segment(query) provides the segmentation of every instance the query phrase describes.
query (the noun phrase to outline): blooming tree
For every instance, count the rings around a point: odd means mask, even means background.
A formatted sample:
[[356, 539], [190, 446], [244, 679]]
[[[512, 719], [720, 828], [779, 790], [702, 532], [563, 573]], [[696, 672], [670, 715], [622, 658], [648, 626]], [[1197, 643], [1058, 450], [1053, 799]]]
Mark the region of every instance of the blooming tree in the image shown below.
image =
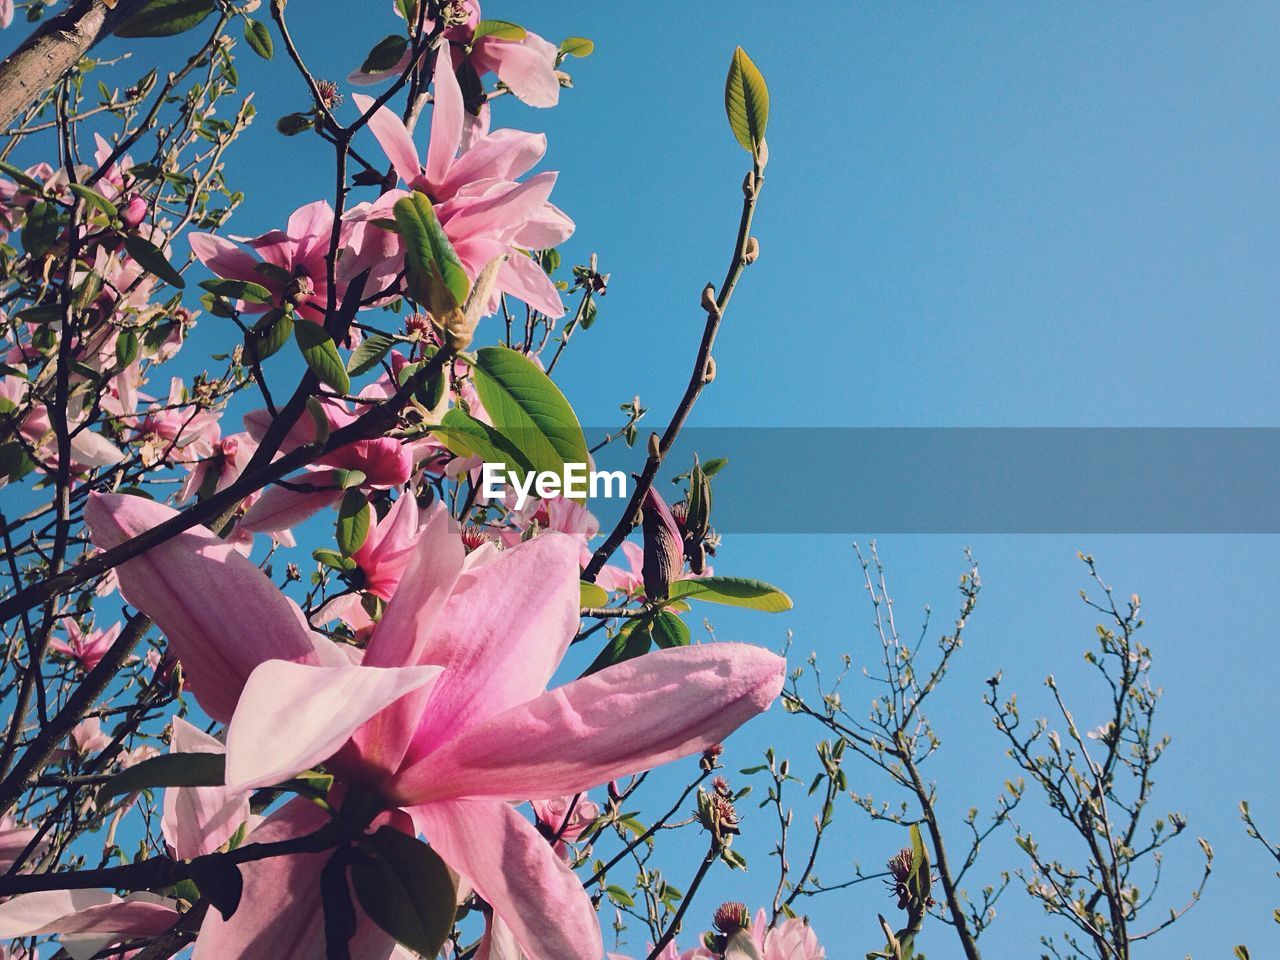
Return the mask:
[[[571, 488], [515, 501], [484, 492], [480, 468], [500, 464], [517, 482], [590, 464], [596, 452], [551, 373], [574, 332], [590, 328], [609, 280], [594, 260], [564, 271], [557, 248], [575, 231], [572, 216], [552, 202], [557, 173], [539, 169], [547, 138], [497, 124], [493, 113], [555, 106], [589, 40], [549, 41], [511, 22], [483, 18], [474, 0], [396, 2], [388, 33], [340, 83], [315, 77], [290, 32], [282, 0], [260, 20], [257, 2], [125, 0], [74, 6], [30, 36], [0, 72], [13, 130], [0, 162], [4, 344], [0, 440], [7, 637], [3, 697], [11, 715], [0, 750], [0, 804], [6, 810], [0, 935], [27, 957], [52, 936], [69, 956], [324, 957], [458, 956], [598, 960], [604, 953], [599, 908], [635, 906], [634, 884], [613, 879], [620, 862], [647, 852], [672, 814], [646, 825], [627, 805], [652, 769], [687, 756], [698, 761], [699, 827], [712, 839], [707, 864], [745, 865], [730, 847], [736, 816], [728, 786], [704, 790], [726, 738], [779, 696], [785, 661], [760, 646], [693, 641], [684, 615], [706, 601], [777, 611], [790, 603], [777, 587], [710, 571], [712, 470], [693, 464], [681, 502], [668, 504], [653, 482], [715, 365], [710, 350], [739, 279], [759, 249], [749, 229], [765, 178], [768, 98], [762, 75], [739, 49], [725, 86], [729, 126], [749, 157], [726, 279], [703, 293], [704, 332], [686, 394], [662, 435], [652, 435], [628, 503], [608, 535]], [[278, 135], [314, 137], [333, 165], [333, 194], [279, 212], [278, 227], [248, 238], [227, 232], [243, 193], [224, 176], [224, 157], [256, 116], [235, 66], [240, 50], [282, 64], [309, 105], [276, 121]], [[180, 69], [119, 80], [127, 65], [90, 60], [89, 46], [108, 31], [125, 38], [183, 36], [191, 51]], [[668, 953], [692, 893], [643, 882], [654, 957]], [[742, 917], [754, 953], [772, 956], [813, 934]], [[195, 323], [216, 325], [225, 347], [194, 375], [186, 342]], [[51, 76], [31, 66], [57, 30], [76, 41]], [[580, 677], [561, 665], [574, 643], [595, 648]], [[639, 404], [608, 442], [636, 443]], [[384, 155], [354, 142], [367, 129]]]
[[[740, 209], [723, 279], [701, 291], [702, 327], [684, 392], [662, 428], [642, 441], [640, 399], [622, 405], [623, 423], [590, 437], [554, 378], [560, 356], [594, 324], [610, 279], [593, 256], [574, 266], [561, 261], [574, 213], [557, 206], [545, 135], [525, 131], [573, 85], [568, 71], [594, 48], [584, 37], [553, 42], [509, 21], [483, 17], [476, 0], [399, 0], [378, 12], [390, 32], [336, 81], [316, 76], [291, 32], [282, 0], [78, 0], [47, 21], [43, 3], [21, 6], [35, 30], [0, 67], [0, 330], [0, 462], [4, 653], [0, 689], [0, 937], [11, 957], [381, 958], [418, 956], [484, 960], [820, 960], [828, 954], [803, 909], [808, 899], [883, 880], [890, 914], [867, 917], [866, 957], [908, 960], [951, 940], [973, 960], [1007, 890], [1021, 888], [1057, 925], [1041, 938], [1047, 956], [1125, 958], [1198, 902], [1213, 865], [1211, 846], [1188, 898], [1157, 903], [1162, 848], [1185, 831], [1184, 817], [1147, 815], [1163, 750], [1137, 598], [1119, 605], [1087, 559], [1104, 621], [1088, 660], [1111, 694], [1108, 716], [1090, 733], [1049, 678], [1057, 724], [1023, 725], [1018, 700], [991, 678], [982, 697], [1015, 770], [984, 820], [976, 808], [954, 825], [924, 767], [943, 742], [928, 708], [958, 655], [982, 584], [975, 564], [962, 577], [960, 614], [933, 651], [900, 637], [876, 550], [862, 564], [875, 619], [870, 705], [852, 705], [850, 654], [832, 679], [815, 655], [791, 665], [763, 646], [695, 639], [689, 625], [709, 603], [777, 613], [791, 606], [781, 588], [714, 569], [713, 487], [723, 460], [670, 463], [674, 443], [716, 371], [713, 349], [738, 284], [761, 250], [751, 225], [766, 180], [769, 97], [764, 78], [741, 47], [732, 54], [724, 93], [729, 132], [745, 153]], [[333, 177], [329, 196], [294, 197], [256, 237], [230, 233], [243, 195], [224, 164], [257, 113], [235, 65], [241, 53], [270, 60], [298, 92], [300, 110], [275, 119], [275, 136], [312, 138]], [[774, 703], [822, 736], [812, 753], [733, 759], [733, 732]], [[562, 481], [610, 444], [630, 449], [636, 467], [624, 505], [590, 504]], [[753, 790], [772, 831], [768, 903], [741, 902], [743, 802]], [[138, 76], [90, 51], [104, 36], [181, 38], [182, 63]], [[839, 813], [861, 813], [895, 831], [870, 873], [831, 848]], [[1031, 793], [1069, 826], [1062, 853], [1016, 818]], [[964, 885], [987, 869], [982, 846], [1004, 836], [1021, 866], [988, 871], [978, 893]], [[483, 479], [497, 465], [521, 491], [495, 496]], [[212, 356], [192, 358], [196, 323], [218, 343]], [[679, 471], [675, 503], [655, 485], [662, 470]], [[894, 796], [873, 800], [862, 774], [882, 778]], [[1245, 806], [1247, 830], [1280, 860]], [[725, 902], [691, 914], [699, 890]], [[15, 24], [14, 4], [0, 2], [0, 26]]]

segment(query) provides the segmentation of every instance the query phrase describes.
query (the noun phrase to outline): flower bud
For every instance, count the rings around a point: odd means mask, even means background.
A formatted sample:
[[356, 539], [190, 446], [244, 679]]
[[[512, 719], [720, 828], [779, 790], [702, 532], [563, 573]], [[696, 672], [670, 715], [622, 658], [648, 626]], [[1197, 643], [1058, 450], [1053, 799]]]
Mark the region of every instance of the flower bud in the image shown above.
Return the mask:
[[683, 543], [681, 533], [668, 505], [651, 487], [647, 492], [641, 509], [642, 515], [643, 550], [642, 575], [646, 598], [652, 601], [664, 600], [668, 597], [670, 584], [679, 577], [683, 566]]
[[708, 283], [702, 292], [701, 303], [704, 310], [710, 315], [719, 316], [720, 309], [716, 300], [716, 291], [713, 284]]
[[755, 236], [749, 236], [744, 249], [743, 259], [745, 264], [749, 265], [755, 262], [759, 258], [760, 246], [758, 240]]
[[134, 195], [119, 207], [120, 220], [127, 229], [135, 229], [145, 220], [148, 210], [147, 202], [140, 196]]

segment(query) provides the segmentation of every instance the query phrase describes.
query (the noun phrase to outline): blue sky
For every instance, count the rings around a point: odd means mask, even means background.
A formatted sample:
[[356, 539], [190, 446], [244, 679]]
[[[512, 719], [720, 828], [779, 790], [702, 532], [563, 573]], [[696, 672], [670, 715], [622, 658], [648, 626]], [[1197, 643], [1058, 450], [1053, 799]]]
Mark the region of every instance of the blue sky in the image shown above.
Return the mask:
[[[611, 424], [619, 403], [638, 393], [660, 421], [683, 389], [701, 325], [699, 289], [722, 275], [736, 221], [745, 158], [723, 121], [723, 75], [734, 44], [741, 42], [767, 76], [772, 96], [769, 175], [756, 226], [764, 254], [744, 279], [716, 352], [719, 376], [694, 413], [699, 426], [1271, 426], [1280, 418], [1274, 321], [1280, 241], [1280, 115], [1274, 50], [1280, 48], [1280, 11], [1273, 5], [1113, 5], [738, 3], [647, 5], [562, 0], [541, 5], [489, 2], [484, 11], [554, 38], [583, 34], [597, 41], [596, 56], [571, 66], [576, 84], [555, 111], [533, 111], [506, 98], [495, 105], [495, 124], [548, 131], [548, 168], [562, 171], [554, 198], [579, 224], [565, 260], [596, 253], [613, 278], [598, 321], [560, 363], [561, 382], [585, 423]], [[1081, 659], [1095, 622], [1075, 594], [1086, 582], [1075, 551], [1090, 550], [1121, 595], [1142, 593], [1165, 702], [1160, 725], [1173, 736], [1153, 810], [1182, 810], [1220, 854], [1204, 903], [1138, 956], [1223, 956], [1243, 940], [1260, 956], [1274, 950], [1280, 880], [1239, 827], [1234, 804], [1246, 796], [1280, 834], [1280, 803], [1271, 798], [1278, 738], [1273, 719], [1279, 544], [1270, 536], [930, 536], [866, 530], [855, 539], [878, 536], [904, 621], [931, 602], [937, 628], [951, 624], [965, 545], [982, 561], [985, 588], [960, 665], [933, 707], [944, 747], [935, 769], [944, 808], [955, 814], [990, 801], [1011, 771], [980, 701], [984, 679], [1001, 668], [1032, 716], [1045, 711], [1043, 675], [1057, 673], [1086, 716], [1093, 699]], [[848, 536], [734, 537], [717, 560], [719, 571], [767, 578], [792, 592], [796, 610], [780, 616], [717, 614], [718, 635], [778, 645], [794, 629], [797, 650], [870, 662], [878, 655]], [[305, 89], [283, 60], [261, 65], [246, 50], [241, 69], [262, 118], [228, 162], [229, 180], [253, 192], [233, 225], [242, 234], [279, 226], [287, 210], [328, 194], [329, 174], [312, 139], [278, 137], [273, 119], [306, 105]], [[293, 0], [288, 15], [316, 75], [341, 79], [394, 23], [385, 3], [357, 19], [334, 0]], [[836, 958], [878, 947], [875, 913], [893, 908], [878, 883], [809, 903], [815, 924]], [[764, 813], [753, 814], [745, 841], [754, 865], [748, 878], [720, 876], [691, 915], [694, 930], [721, 898], [760, 902], [772, 893]], [[986, 947], [988, 956], [1029, 956], [1047, 924], [1019, 890], [1010, 891]], [[854, 859], [875, 867], [901, 844], [900, 836], [849, 815], [822, 875], [834, 881]], [[747, 766], [752, 746], [819, 735], [776, 710], [743, 736], [729, 766]], [[1190, 835], [1169, 852], [1166, 902], [1179, 905], [1197, 875]], [[987, 846], [989, 874], [1022, 863], [1006, 833]], [[923, 944], [931, 957], [956, 955], [945, 930], [935, 924]], [[851, 787], [881, 794], [873, 770], [852, 765]], [[138, 60], [172, 55], [169, 43], [138, 42]], [[834, 478], [833, 508], [854, 514]], [[679, 854], [669, 876], [681, 884]]]

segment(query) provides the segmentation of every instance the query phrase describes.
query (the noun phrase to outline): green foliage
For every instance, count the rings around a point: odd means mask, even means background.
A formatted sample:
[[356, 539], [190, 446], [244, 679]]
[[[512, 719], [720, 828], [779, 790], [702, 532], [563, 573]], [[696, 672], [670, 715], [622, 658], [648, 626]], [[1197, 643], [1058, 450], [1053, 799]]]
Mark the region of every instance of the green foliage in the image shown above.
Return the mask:
[[363, 493], [356, 489], [349, 489], [344, 494], [341, 501], [336, 522], [336, 539], [339, 549], [344, 556], [350, 556], [360, 549], [367, 538], [371, 523], [372, 511]]
[[478, 40], [485, 37], [492, 37], [499, 40], [516, 41], [524, 40], [528, 35], [527, 30], [519, 25], [507, 21], [492, 19], [482, 19], [476, 24], [472, 40]]
[[769, 96], [764, 77], [740, 46], [735, 49], [726, 81], [725, 98], [726, 111], [731, 129], [739, 143], [754, 156], [764, 141], [769, 113]]
[[149, 0], [139, 9], [114, 29], [115, 36], [126, 38], [163, 37], [182, 33], [196, 26], [215, 9], [215, 0]]
[[357, 899], [367, 915], [383, 930], [405, 946], [425, 956], [436, 956], [447, 939], [456, 912], [456, 890], [450, 871], [435, 851], [418, 839], [384, 825], [374, 834], [363, 838], [358, 851], [365, 856], [356, 858], [349, 869]]
[[273, 43], [269, 28], [265, 24], [250, 17], [245, 17], [244, 28], [244, 34], [246, 42], [255, 53], [266, 60], [271, 60], [274, 52]]
[[136, 234], [129, 234], [124, 239], [126, 251], [145, 270], [178, 289], [182, 289], [185, 285], [184, 280], [169, 262], [162, 251], [148, 240]]
[[517, 351], [495, 345], [477, 350], [473, 370], [473, 380], [478, 394], [496, 429], [519, 451], [534, 470], [552, 472], [562, 475], [565, 463], [587, 464], [589, 456], [583, 431], [571, 406], [560, 390], [535, 362]]
[[350, 388], [350, 380], [340, 356], [335, 342], [322, 325], [306, 320], [294, 324], [293, 332], [304, 359], [311, 371], [325, 384], [340, 393], [347, 393]]
[[712, 576], [699, 579], [677, 580], [670, 585], [669, 594], [670, 599], [686, 598], [774, 613], [792, 609], [792, 600], [786, 593], [771, 584], [755, 579], [736, 577]]
[[125, 769], [104, 784], [99, 793], [100, 800], [157, 787], [186, 787], [223, 785], [225, 776], [225, 755], [210, 753], [171, 753], [150, 758]]

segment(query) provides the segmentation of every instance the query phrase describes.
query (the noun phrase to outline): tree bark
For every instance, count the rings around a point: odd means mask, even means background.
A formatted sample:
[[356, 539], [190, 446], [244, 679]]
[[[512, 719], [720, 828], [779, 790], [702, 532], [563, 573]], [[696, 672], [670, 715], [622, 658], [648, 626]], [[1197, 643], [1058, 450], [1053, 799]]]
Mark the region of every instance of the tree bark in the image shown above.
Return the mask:
[[109, 7], [105, 0], [75, 0], [65, 11], [45, 21], [8, 57], [0, 64], [0, 128], [6, 128], [101, 39], [109, 34], [114, 25], [141, 5], [144, 0], [119, 0]]

